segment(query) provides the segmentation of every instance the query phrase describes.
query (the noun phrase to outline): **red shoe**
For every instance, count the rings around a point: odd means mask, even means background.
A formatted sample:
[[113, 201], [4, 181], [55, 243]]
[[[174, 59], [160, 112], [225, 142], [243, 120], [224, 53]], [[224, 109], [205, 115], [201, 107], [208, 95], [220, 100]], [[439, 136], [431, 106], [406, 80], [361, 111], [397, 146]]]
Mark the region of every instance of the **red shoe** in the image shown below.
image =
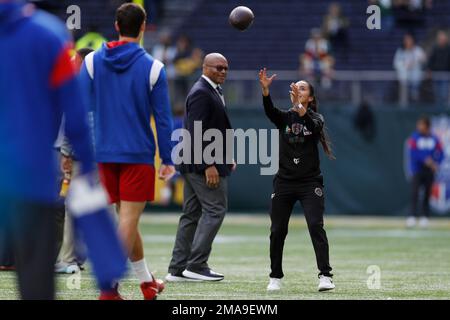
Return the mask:
[[164, 281], [159, 279], [155, 279], [156, 282], [158, 286], [158, 293], [160, 293], [165, 289], [165, 285]]
[[156, 278], [155, 277], [153, 273], [151, 273], [152, 278], [153, 278], [156, 283], [158, 287], [158, 293], [160, 293], [165, 289], [165, 285], [164, 281]]
[[141, 289], [142, 292], [144, 296], [144, 300], [156, 300], [157, 298], [158, 293], [160, 293], [164, 290], [165, 286], [163, 281], [158, 279], [155, 279], [151, 282], [145, 282], [140, 285]]
[[99, 298], [99, 300], [113, 300], [115, 301], [124, 300], [118, 291], [118, 283], [114, 288], [109, 291], [101, 291]]

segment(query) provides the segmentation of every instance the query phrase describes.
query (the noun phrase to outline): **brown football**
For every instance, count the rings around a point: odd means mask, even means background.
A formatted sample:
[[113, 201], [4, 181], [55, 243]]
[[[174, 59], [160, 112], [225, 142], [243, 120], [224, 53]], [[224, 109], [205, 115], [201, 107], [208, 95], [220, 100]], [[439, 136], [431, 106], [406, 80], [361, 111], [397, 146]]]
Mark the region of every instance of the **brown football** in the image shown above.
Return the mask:
[[238, 6], [232, 10], [229, 16], [229, 23], [234, 27], [241, 31], [245, 30], [252, 24], [254, 19], [254, 15], [252, 11], [248, 7], [242, 6]]

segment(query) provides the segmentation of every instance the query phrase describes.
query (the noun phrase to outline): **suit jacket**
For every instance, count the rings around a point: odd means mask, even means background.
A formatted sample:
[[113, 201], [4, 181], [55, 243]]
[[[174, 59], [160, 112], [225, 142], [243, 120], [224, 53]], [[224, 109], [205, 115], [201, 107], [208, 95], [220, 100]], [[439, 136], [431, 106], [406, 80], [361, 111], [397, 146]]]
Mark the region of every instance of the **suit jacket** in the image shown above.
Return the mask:
[[[232, 164], [227, 164], [226, 143], [226, 130], [232, 128], [227, 112], [226, 108], [223, 103], [217, 90], [210, 85], [202, 76], [194, 85], [187, 96], [185, 107], [185, 113], [184, 117], [183, 128], [189, 131], [191, 139], [191, 143], [184, 148], [182, 152], [190, 152], [191, 156], [190, 163], [182, 163], [178, 166], [178, 170], [182, 173], [191, 173], [193, 172], [202, 174], [208, 166], [214, 165], [217, 169], [220, 176], [224, 177], [230, 175]], [[206, 147], [215, 141], [203, 141], [203, 134], [207, 129], [215, 129], [219, 130], [222, 136], [221, 161], [217, 161], [212, 164], [206, 163], [203, 154]], [[202, 141], [201, 148], [202, 152], [201, 163], [194, 163], [195, 156], [194, 153], [194, 140]], [[202, 137], [194, 136], [194, 121], [201, 121], [202, 125]], [[231, 154], [232, 150], [229, 150], [228, 163], [232, 159]], [[200, 156], [197, 151], [197, 158]], [[215, 152], [211, 154], [215, 157]]]

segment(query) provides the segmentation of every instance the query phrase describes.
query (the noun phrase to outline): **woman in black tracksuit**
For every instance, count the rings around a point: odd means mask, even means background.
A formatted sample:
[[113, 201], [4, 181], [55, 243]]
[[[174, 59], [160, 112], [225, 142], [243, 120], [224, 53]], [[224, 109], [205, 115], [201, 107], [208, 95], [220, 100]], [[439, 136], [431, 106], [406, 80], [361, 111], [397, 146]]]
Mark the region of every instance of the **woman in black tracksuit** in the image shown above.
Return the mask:
[[291, 85], [290, 95], [293, 106], [289, 111], [282, 111], [274, 107], [269, 92], [269, 88], [276, 75], [267, 76], [265, 68], [258, 73], [263, 94], [264, 109], [267, 116], [279, 130], [279, 169], [273, 180], [274, 190], [272, 196], [270, 213], [271, 221], [270, 249], [271, 267], [270, 281], [267, 290], [279, 290], [281, 286], [281, 279], [284, 275], [282, 269], [282, 258], [285, 239], [288, 232], [289, 219], [295, 203], [299, 200], [303, 207], [305, 216], [315, 253], [319, 272], [319, 291], [334, 289], [329, 261], [329, 250], [327, 237], [323, 225], [324, 202], [323, 185], [323, 178], [321, 174], [318, 147], [318, 143], [321, 143], [325, 152], [330, 158], [334, 158], [332, 154], [329, 141], [323, 129], [324, 123], [322, 115], [317, 112], [317, 103], [312, 85], [305, 81], [300, 81]]

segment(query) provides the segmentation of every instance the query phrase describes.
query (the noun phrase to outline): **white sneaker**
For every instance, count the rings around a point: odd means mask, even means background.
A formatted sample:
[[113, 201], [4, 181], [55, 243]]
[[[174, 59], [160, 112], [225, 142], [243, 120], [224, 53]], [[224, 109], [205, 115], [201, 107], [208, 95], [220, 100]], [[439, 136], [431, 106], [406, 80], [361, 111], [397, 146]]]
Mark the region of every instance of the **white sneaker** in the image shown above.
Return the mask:
[[267, 290], [270, 291], [275, 291], [280, 290], [282, 286], [281, 283], [281, 279], [275, 278], [270, 278], [269, 285], [268, 283]]
[[324, 291], [331, 290], [335, 288], [335, 286], [333, 282], [331, 277], [321, 275], [320, 274], [319, 279], [318, 291]]
[[63, 262], [60, 262], [55, 265], [55, 271], [56, 273], [65, 274], [73, 274], [81, 272], [79, 266], [75, 263], [68, 264]]
[[419, 226], [422, 228], [427, 228], [429, 224], [429, 219], [426, 217], [422, 217], [419, 222]]
[[202, 280], [191, 279], [184, 276], [182, 274], [176, 275], [169, 273], [168, 273], [165, 278], [166, 282], [191, 282], [200, 281]]
[[406, 219], [406, 227], [411, 228], [415, 226], [416, 224], [416, 218], [413, 216], [411, 216]]

